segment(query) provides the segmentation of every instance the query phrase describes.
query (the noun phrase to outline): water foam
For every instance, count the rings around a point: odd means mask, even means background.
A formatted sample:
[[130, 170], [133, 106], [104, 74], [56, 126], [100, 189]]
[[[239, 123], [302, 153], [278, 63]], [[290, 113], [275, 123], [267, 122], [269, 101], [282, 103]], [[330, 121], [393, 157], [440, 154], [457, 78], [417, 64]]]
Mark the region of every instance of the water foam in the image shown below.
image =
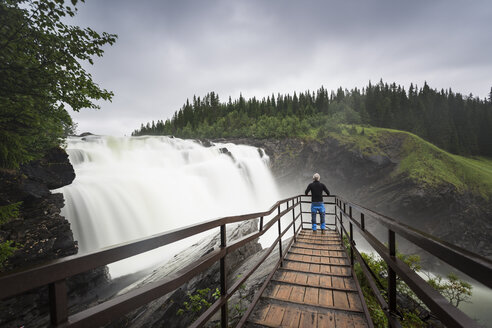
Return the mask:
[[[79, 244], [80, 254], [128, 241], [196, 223], [207, 219], [266, 210], [279, 198], [278, 190], [268, 167], [269, 157], [255, 147], [231, 144], [214, 144], [206, 148], [196, 141], [165, 137], [112, 137], [92, 136], [81, 138], [68, 138], [67, 151], [77, 176], [72, 184], [62, 188], [66, 204], [62, 212], [71, 223], [75, 238]], [[138, 264], [125, 262], [111, 265], [110, 270], [113, 277], [128, 273], [162, 260], [162, 256], [149, 252], [146, 257], [139, 257]], [[173, 253], [185, 245], [181, 243], [166, 250], [167, 254]]]

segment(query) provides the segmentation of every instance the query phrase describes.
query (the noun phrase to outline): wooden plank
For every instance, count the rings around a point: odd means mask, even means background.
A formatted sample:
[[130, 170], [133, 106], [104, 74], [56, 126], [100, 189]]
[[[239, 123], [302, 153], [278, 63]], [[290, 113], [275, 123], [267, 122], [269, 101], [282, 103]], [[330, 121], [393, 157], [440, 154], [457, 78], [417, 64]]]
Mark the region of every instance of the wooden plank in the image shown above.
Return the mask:
[[305, 291], [305, 287], [297, 286], [293, 286], [292, 289], [289, 300], [293, 302], [300, 303], [302, 303], [304, 299]]
[[354, 280], [350, 278], [342, 278], [344, 282], [345, 285], [345, 289], [350, 290], [357, 290]]
[[335, 326], [335, 315], [331, 313], [318, 313], [317, 327], [320, 328], [334, 328]]
[[342, 259], [333, 257], [329, 257], [330, 263], [333, 264], [340, 264], [342, 261]]
[[275, 296], [277, 293], [280, 287], [280, 285], [274, 285], [270, 292], [267, 294], [271, 296], [271, 297], [275, 297]]
[[306, 274], [298, 272], [296, 277], [295, 282], [301, 284], [307, 284], [308, 279], [308, 275]]
[[284, 281], [285, 279], [285, 277], [286, 273], [290, 273], [288, 271], [284, 271], [278, 270], [275, 275], [277, 276], [277, 279]]
[[298, 237], [298, 242], [300, 242], [315, 245], [324, 245], [322, 246], [331, 245], [335, 245], [339, 246], [340, 245], [340, 241], [338, 240], [324, 240], [306, 239], [299, 239]]
[[[283, 269], [280, 269], [271, 283], [275, 284], [269, 289], [270, 298], [262, 299], [273, 303], [258, 309], [253, 316], [257, 319], [251, 322], [270, 327], [342, 327], [359, 328], [368, 326], [365, 318], [359, 313], [363, 311], [360, 297], [356, 292], [355, 284], [350, 274], [350, 267], [347, 266], [348, 260], [339, 242], [338, 235], [335, 240], [319, 234], [315, 235], [310, 232], [310, 234], [298, 239], [288, 253]], [[303, 304], [303, 311], [294, 304]]]
[[299, 267], [298, 265], [300, 271], [304, 271], [307, 272], [305, 271], [311, 272], [309, 266], [311, 265], [307, 263], [299, 263]]
[[299, 326], [301, 328], [310, 328], [317, 327], [317, 321], [318, 317], [316, 312], [306, 311], [302, 311], [301, 314]]
[[284, 270], [283, 281], [290, 282], [295, 282], [297, 274], [295, 272], [285, 271]]
[[332, 268], [330, 265], [321, 265], [320, 270], [319, 272], [321, 273], [328, 274], [332, 273], [331, 267]]
[[260, 307], [256, 312], [255, 310], [254, 317], [253, 315], [255, 321], [264, 321], [270, 309], [270, 304], [265, 304], [265, 305]]
[[352, 310], [354, 310], [363, 311], [363, 310], [359, 294], [353, 293], [347, 293], [347, 296], [349, 301], [349, 305]]
[[305, 304], [316, 305], [318, 304], [318, 300], [319, 290], [318, 288], [306, 287], [305, 295], [304, 298], [304, 302]]
[[319, 289], [319, 305], [324, 306], [332, 307], [334, 306], [333, 297], [333, 293], [331, 290]]
[[283, 300], [288, 300], [290, 296], [292, 290], [292, 286], [288, 285], [280, 285], [277, 292], [275, 296], [275, 298]]
[[283, 307], [274, 304], [270, 304], [270, 308], [264, 321], [267, 325], [275, 326], [279, 326], [282, 321], [285, 310]]
[[295, 308], [289, 307], [287, 307], [284, 313], [284, 315], [281, 324], [282, 327], [298, 327], [300, 321], [301, 311]]
[[285, 261], [284, 264], [285, 268], [287, 268], [293, 270], [300, 270], [300, 267], [301, 263], [299, 262]]
[[333, 287], [332, 282], [332, 278], [337, 278], [335, 277], [323, 276], [319, 276], [319, 284], [320, 286], [330, 288], [328, 287]]
[[303, 243], [301, 242], [297, 244], [297, 247], [302, 247], [308, 249], [317, 250], [321, 250], [334, 251], [339, 252], [343, 250], [344, 249], [340, 246], [336, 244], [332, 245], [322, 245]]
[[311, 286], [319, 286], [320, 276], [318, 275], [309, 275], [307, 280], [307, 284]]
[[355, 328], [354, 325], [352, 317], [346, 313], [342, 312], [338, 312], [336, 313], [335, 314], [335, 323], [337, 328]]
[[353, 321], [354, 325], [355, 328], [365, 328], [369, 327], [367, 322], [366, 319], [360, 316], [354, 316], [356, 315], [352, 316]]
[[334, 290], [333, 292], [334, 306], [341, 309], [350, 309], [349, 303], [348, 302], [347, 293], [340, 291], [338, 291]]
[[338, 275], [345, 275], [349, 276], [350, 274], [350, 269], [349, 267], [335, 266], [331, 266], [331, 273]]
[[336, 288], [342, 289], [346, 289], [345, 288], [344, 278], [340, 277], [337, 277], [333, 276], [332, 279], [332, 286]]
[[320, 271], [320, 265], [318, 264], [311, 264], [310, 263], [308, 271], [309, 270], [311, 272], [315, 273], [319, 273]]
[[288, 259], [298, 261], [302, 261], [304, 256], [296, 254], [290, 253], [289, 253], [287, 257]]
[[340, 267], [332, 266], [331, 268], [331, 272], [334, 274], [340, 275], [342, 274], [341, 270], [342, 271]]

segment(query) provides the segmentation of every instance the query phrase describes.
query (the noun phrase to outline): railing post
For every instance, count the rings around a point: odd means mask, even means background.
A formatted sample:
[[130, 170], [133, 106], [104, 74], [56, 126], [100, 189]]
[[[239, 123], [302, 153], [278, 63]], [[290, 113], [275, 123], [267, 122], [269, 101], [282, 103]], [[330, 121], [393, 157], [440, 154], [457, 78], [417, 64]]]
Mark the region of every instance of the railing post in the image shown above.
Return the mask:
[[260, 229], [258, 230], [262, 231], [263, 229], [263, 218], [265, 217], [261, 216], [260, 219]]
[[303, 212], [302, 205], [302, 196], [299, 196], [298, 202], [299, 202], [301, 217], [301, 229], [303, 229], [303, 215], [302, 210]]
[[335, 220], [334, 218], [335, 224], [335, 231], [337, 231], [338, 227], [337, 221], [338, 221], [337, 209], [338, 205], [338, 198], [335, 198], [335, 209], [334, 207], [335, 213]]
[[[389, 263], [388, 264], [388, 303], [390, 315], [394, 315], [396, 312], [396, 275], [395, 271], [391, 267]], [[388, 230], [388, 239], [389, 253], [391, 260], [395, 261], [396, 249], [395, 236], [395, 232], [391, 230]]]
[[349, 224], [350, 231], [349, 229], [350, 237], [349, 235], [350, 243], [350, 254], [351, 266], [355, 265], [354, 264], [354, 259], [353, 240], [353, 228], [352, 219], [353, 221], [352, 212], [352, 208], [353, 207], [349, 206], [349, 215], [350, 219]]
[[296, 241], [296, 233], [295, 216], [295, 211], [294, 198], [292, 201], [292, 207], [293, 205], [292, 211], [293, 227], [293, 237], [295, 243]]
[[[227, 296], [227, 286], [226, 265], [225, 256], [220, 259], [220, 279], [221, 293], [221, 297]], [[221, 328], [228, 328], [228, 306], [227, 301], [221, 306]], [[221, 235], [221, 248], [226, 248], [226, 224], [222, 224], [220, 229]]]
[[281, 225], [280, 208], [280, 204], [278, 207], [278, 225], [279, 241], [279, 248], [280, 264], [281, 268], [283, 266], [283, 262], [282, 260], [283, 256], [282, 251], [282, 240], [280, 236], [281, 236]]
[[361, 228], [364, 232], [365, 230], [365, 218], [364, 213], [361, 213]]
[[67, 290], [65, 278], [50, 284], [49, 285], [49, 292], [50, 314], [51, 324], [55, 327], [63, 323], [66, 323], [68, 318], [68, 309]]
[[343, 214], [341, 209], [340, 211], [340, 231], [341, 245], [343, 248]]

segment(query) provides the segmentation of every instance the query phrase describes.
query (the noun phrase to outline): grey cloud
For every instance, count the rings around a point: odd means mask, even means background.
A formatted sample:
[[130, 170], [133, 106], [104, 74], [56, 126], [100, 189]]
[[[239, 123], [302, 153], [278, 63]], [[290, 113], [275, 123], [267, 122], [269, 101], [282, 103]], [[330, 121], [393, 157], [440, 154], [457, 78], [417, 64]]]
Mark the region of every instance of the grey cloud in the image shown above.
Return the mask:
[[[426, 79], [435, 88], [451, 88], [466, 94], [471, 93], [483, 97], [490, 91], [492, 72], [490, 61], [492, 54], [491, 30], [492, 4], [483, 0], [470, 2], [446, 1], [258, 1], [90, 1], [81, 7], [75, 23], [120, 35], [117, 43], [106, 51], [105, 56], [88, 69], [102, 86], [115, 91], [114, 103], [103, 103], [101, 112], [84, 111], [76, 116], [83, 130], [100, 129], [99, 133], [128, 134], [143, 122], [168, 118], [189, 98], [195, 94], [200, 96], [209, 91], [217, 91], [223, 100], [240, 95], [261, 97], [279, 92], [283, 93], [317, 88], [322, 84], [329, 88], [363, 86], [370, 80], [384, 80], [408, 85], [411, 81], [422, 85]], [[106, 120], [108, 124], [100, 124], [100, 120]]]

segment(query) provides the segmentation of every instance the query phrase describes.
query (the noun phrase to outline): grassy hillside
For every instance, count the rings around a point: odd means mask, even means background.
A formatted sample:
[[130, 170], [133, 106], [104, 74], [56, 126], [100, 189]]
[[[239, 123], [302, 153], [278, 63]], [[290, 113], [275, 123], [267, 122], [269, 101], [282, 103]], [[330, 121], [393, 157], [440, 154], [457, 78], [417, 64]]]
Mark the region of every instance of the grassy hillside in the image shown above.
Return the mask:
[[492, 196], [492, 159], [481, 157], [470, 158], [451, 154], [441, 149], [413, 134], [402, 131], [371, 127], [349, 126], [342, 126], [341, 133], [329, 132], [330, 136], [338, 140], [347, 147], [366, 156], [379, 155], [386, 156], [399, 163], [392, 175], [396, 176], [403, 176], [425, 187], [436, 188], [449, 184], [453, 186], [460, 192], [468, 191], [489, 201]]

